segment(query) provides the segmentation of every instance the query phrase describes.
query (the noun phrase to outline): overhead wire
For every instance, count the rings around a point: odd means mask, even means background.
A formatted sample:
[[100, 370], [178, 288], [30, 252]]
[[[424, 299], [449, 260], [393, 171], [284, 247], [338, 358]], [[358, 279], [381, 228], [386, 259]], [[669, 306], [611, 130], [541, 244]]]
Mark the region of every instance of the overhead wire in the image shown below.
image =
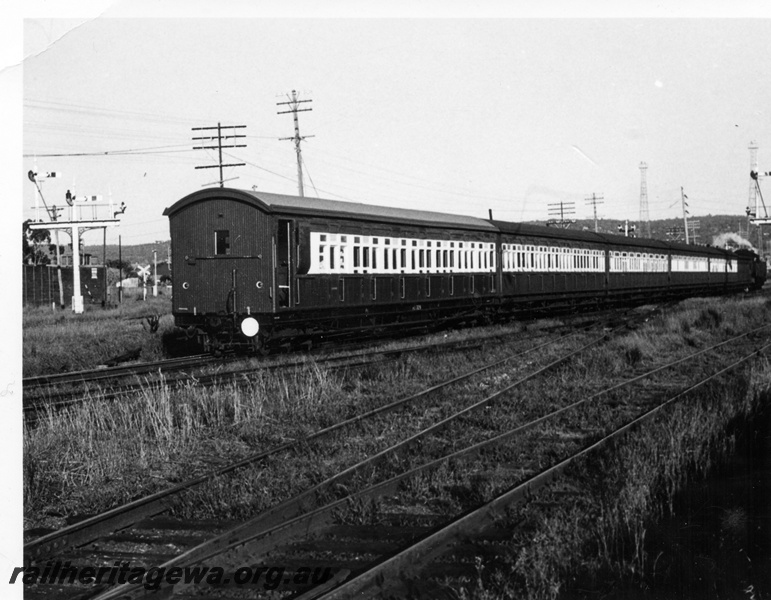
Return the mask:
[[[438, 191], [452, 195], [461, 196], [465, 198], [474, 197], [472, 198], [509, 202], [513, 199], [510, 195], [505, 197], [496, 195], [480, 194], [478, 189], [471, 189], [459, 187], [454, 187], [450, 188], [442, 185], [442, 184], [406, 173], [394, 171], [381, 166], [363, 162], [355, 159], [334, 154], [325, 150], [324, 153], [328, 155], [342, 160], [361, 165], [368, 168], [381, 171], [395, 175], [399, 177], [414, 180], [420, 183], [415, 183], [397, 182], [403, 185], [424, 189]], [[350, 167], [340, 166], [336, 168], [339, 168], [357, 173], [364, 174], [362, 172]], [[386, 176], [379, 179], [389, 180]], [[334, 165], [334, 163], [328, 163]]]
[[184, 152], [192, 152], [191, 148], [180, 149], [172, 150], [167, 148], [180, 148], [179, 144], [174, 146], [160, 146], [156, 147], [116, 150], [112, 150], [93, 152], [63, 153], [58, 153], [44, 154], [40, 153], [28, 154], [23, 154], [23, 157], [72, 157], [95, 156], [118, 156], [131, 155], [175, 153]]
[[[521, 212], [523, 208], [508, 208], [512, 203], [527, 204], [527, 198], [483, 193], [477, 188], [450, 187], [437, 182], [408, 173], [396, 171], [377, 164], [368, 163], [331, 152], [314, 144], [308, 148], [310, 157], [340, 171], [356, 174], [368, 180], [375, 180], [413, 190], [425, 191], [444, 196], [443, 202], [462, 201], [467, 208], [470, 200], [500, 202], [503, 206], [495, 206], [495, 211], [501, 213]], [[123, 109], [113, 109], [80, 103], [32, 99], [25, 99], [25, 107], [31, 110], [54, 111], [103, 119], [128, 119], [151, 123], [195, 125], [203, 120], [153, 112]], [[194, 151], [188, 144], [174, 144], [99, 151], [65, 152], [25, 152], [24, 157], [56, 158], [99, 157], [139, 157], [143, 155], [165, 156], [173, 160], [195, 161]], [[123, 128], [85, 127], [74, 124], [54, 124], [27, 120], [26, 125], [37, 131], [46, 131], [65, 134], [76, 133], [80, 136], [115, 139], [116, 137], [173, 140], [180, 139], [176, 134], [165, 135], [155, 131], [140, 131]], [[263, 154], [262, 164], [236, 157], [250, 166], [283, 181], [293, 181], [295, 179], [263, 165], [267, 162], [283, 161], [286, 154], [276, 152], [278, 145], [267, 144], [262, 146]], [[316, 194], [321, 192], [334, 197], [349, 200], [345, 195], [317, 188], [308, 168], [308, 159], [303, 155], [302, 160], [305, 171]], [[351, 179], [343, 177], [336, 187], [350, 190], [356, 196], [381, 195], [372, 189], [362, 193], [361, 189], [345, 185]], [[277, 140], [277, 137], [248, 134], [246, 138], [257, 140]]]
[[229, 152], [223, 152], [223, 154], [230, 158], [241, 161], [252, 167], [269, 173], [277, 177], [290, 181], [294, 181], [294, 179], [271, 170], [256, 164], [240, 156], [238, 156]]
[[[186, 123], [196, 123], [192, 119], [166, 118], [166, 115], [139, 111], [105, 109], [100, 107], [64, 102], [27, 100], [26, 104], [28, 108], [46, 109], [111, 118], [122, 117], [147, 121], [158, 120]], [[25, 152], [24, 157], [58, 158], [63, 157], [81, 157], [177, 154], [182, 154], [189, 151], [183, 144], [99, 151], [73, 152]], [[81, 126], [27, 122], [34, 128], [42, 130], [57, 131], [95, 137], [109, 137], [113, 139], [117, 136], [137, 139], [137, 130], [94, 128], [85, 128]], [[437, 192], [442, 192], [467, 199], [469, 195], [456, 191], [447, 191], [433, 182], [417, 183], [410, 183], [344, 166], [322, 158], [324, 162], [342, 170], [357, 173], [365, 177], [375, 178], [395, 184]], [[400, 173], [369, 164], [361, 163], [367, 168], [397, 175], [398, 177], [421, 181], [413, 176]], [[270, 169], [249, 161], [249, 165], [284, 180], [292, 179]], [[303, 161], [314, 189], [318, 195], [318, 190], [310, 177], [307, 162], [303, 157]], [[275, 139], [270, 136], [249, 135], [254, 139]], [[159, 139], [172, 139], [171, 136], [163, 136]], [[146, 137], [159, 138], [158, 134], [151, 135]], [[503, 198], [490, 198], [499, 200]], [[144, 132], [139, 137], [145, 136]], [[333, 195], [343, 197], [338, 194]]]
[[49, 100], [24, 99], [25, 108], [44, 110], [51, 110], [104, 117], [111, 117], [132, 118], [147, 121], [153, 121], [165, 123], [172, 122], [191, 124], [197, 123], [201, 119], [182, 118], [177, 114], [165, 114], [143, 111], [120, 109], [111, 109], [100, 106], [80, 104]]
[[[141, 120], [186, 123], [198, 123], [194, 119], [182, 119], [177, 116], [164, 115], [143, 111], [112, 109], [90, 105], [65, 102], [28, 99], [24, 104], [29, 108], [52, 110], [110, 118], [121, 117]], [[170, 146], [171, 149], [157, 148], [141, 148], [109, 151], [75, 152], [25, 153], [24, 157], [34, 157], [118, 156], [123, 155], [182, 153], [186, 150], [173, 150], [174, 146]], [[347, 167], [322, 158], [327, 163], [339, 169], [357, 173], [361, 175], [415, 188], [444, 193], [467, 199], [470, 195], [459, 190], [450, 191], [434, 182], [409, 183]], [[42, 129], [76, 132], [81, 135], [92, 135], [103, 138], [106, 134], [104, 128], [84, 132], [83, 128], [76, 126], [44, 125]], [[379, 166], [358, 162], [368, 169], [377, 170], [420, 182], [421, 179], [407, 174], [399, 173]], [[272, 170], [250, 162], [250, 166], [254, 167], [286, 180], [291, 179]], [[136, 138], [137, 131], [118, 130], [112, 129], [109, 134], [112, 139], [116, 133]], [[512, 199], [492, 196], [480, 197], [476, 192], [470, 192], [477, 198], [510, 201]], [[273, 136], [248, 135], [254, 139], [274, 139]], [[336, 158], [343, 158], [330, 153], [326, 154]], [[307, 160], [303, 160], [307, 171]], [[28, 123], [34, 126], [40, 126], [36, 123]], [[314, 189], [318, 192], [311, 178]]]

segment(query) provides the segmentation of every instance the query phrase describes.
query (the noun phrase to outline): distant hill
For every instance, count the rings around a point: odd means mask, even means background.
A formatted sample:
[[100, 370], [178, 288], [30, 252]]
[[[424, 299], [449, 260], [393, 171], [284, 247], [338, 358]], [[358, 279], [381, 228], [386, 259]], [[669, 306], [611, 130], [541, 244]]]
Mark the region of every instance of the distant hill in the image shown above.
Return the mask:
[[[121, 257], [125, 263], [147, 265], [153, 263], [153, 250], [157, 250], [157, 259], [159, 263], [167, 261], [169, 254], [170, 244], [169, 240], [146, 244], [130, 245], [124, 244], [120, 250]], [[85, 247], [85, 252], [92, 254], [94, 261], [102, 264], [103, 249], [102, 245], [89, 245]], [[119, 256], [119, 245], [107, 245], [105, 246], [106, 261], [118, 260]]]
[[[754, 226], [749, 237], [747, 235], [747, 220], [745, 216], [735, 215], [708, 215], [706, 216], [693, 217], [692, 221], [699, 221], [699, 227], [695, 242], [701, 244], [713, 244], [716, 237], [729, 233], [740, 235], [751, 242], [753, 246], [757, 246], [757, 234]], [[157, 250], [157, 259], [159, 263], [167, 261], [170, 247], [170, 240], [163, 240], [153, 243], [122, 246], [122, 257], [124, 262], [143, 265], [152, 264], [153, 258], [153, 250]], [[668, 241], [673, 238], [666, 233], [674, 227], [682, 227], [683, 223], [682, 219], [651, 220], [651, 238]], [[623, 221], [616, 219], [598, 219], [598, 228], [601, 233], [619, 234], [618, 226], [623, 225]], [[573, 229], [594, 231], [594, 221], [590, 219], [578, 220], [569, 227]], [[95, 260], [101, 263], [103, 250], [101, 245], [89, 245], [85, 251], [92, 254]], [[119, 255], [118, 245], [106, 245], [106, 260], [117, 260]], [[637, 225], [637, 236], [642, 238], [644, 230], [635, 219], [628, 222]], [[543, 225], [546, 222], [532, 222]]]

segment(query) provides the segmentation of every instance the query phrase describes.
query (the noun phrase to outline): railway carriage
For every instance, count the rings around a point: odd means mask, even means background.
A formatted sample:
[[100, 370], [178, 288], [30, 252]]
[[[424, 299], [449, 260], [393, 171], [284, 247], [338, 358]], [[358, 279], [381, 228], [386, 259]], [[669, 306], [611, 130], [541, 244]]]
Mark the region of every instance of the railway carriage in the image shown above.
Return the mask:
[[501, 233], [502, 273], [502, 297], [507, 305], [521, 306], [525, 303], [534, 307], [543, 306], [558, 307], [562, 305], [593, 305], [602, 300], [606, 289], [607, 241], [604, 237], [594, 233], [545, 227], [541, 226], [493, 221]]
[[555, 310], [692, 295], [724, 293], [763, 285], [765, 267], [752, 252], [734, 253], [719, 249], [512, 223], [417, 210], [410, 210], [225, 188], [196, 191], [163, 211], [169, 217], [174, 261], [172, 305], [176, 323], [211, 350], [240, 346], [257, 350], [276, 345], [310, 344], [312, 340], [400, 328], [427, 327], [444, 323], [489, 320], [537, 310]]
[[498, 291], [497, 256], [497, 228], [489, 222], [476, 218], [230, 189], [203, 190], [185, 197], [163, 212], [169, 217], [174, 258], [173, 311], [176, 323], [212, 347], [248, 344], [258, 348], [269, 342], [308, 343], [312, 338], [342, 336], [368, 330], [425, 326], [448, 320], [461, 321], [479, 317], [484, 306], [495, 301]]

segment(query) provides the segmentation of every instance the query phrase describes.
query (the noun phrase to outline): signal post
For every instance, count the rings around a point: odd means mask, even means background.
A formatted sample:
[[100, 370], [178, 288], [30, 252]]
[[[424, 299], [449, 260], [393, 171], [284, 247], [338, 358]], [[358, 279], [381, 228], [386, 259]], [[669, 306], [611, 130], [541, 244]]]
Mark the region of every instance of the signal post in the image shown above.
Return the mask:
[[760, 180], [765, 177], [771, 176], [771, 171], [763, 172], [759, 173], [752, 169], [750, 173], [751, 181], [751, 192], [754, 192], [755, 202], [754, 211], [752, 206], [747, 206], [747, 213], [750, 223], [758, 226], [758, 252], [764, 257], [766, 250], [764, 247], [765, 244], [763, 236], [764, 227], [771, 225], [771, 217], [769, 217], [760, 186]]
[[[73, 295], [71, 301], [72, 311], [78, 314], [84, 313], [84, 303], [81, 291], [80, 270], [80, 233], [92, 229], [106, 228], [119, 224], [117, 216], [125, 212], [126, 207], [124, 202], [116, 211], [111, 198], [107, 202], [103, 202], [101, 196], [72, 196], [68, 190], [66, 197], [68, 208], [47, 207], [38, 183], [37, 173], [30, 171], [28, 175], [30, 180], [36, 185], [36, 222], [28, 224], [31, 230], [52, 230], [57, 233], [63, 231], [71, 236], [73, 253]], [[39, 206], [38, 199], [43, 200], [47, 219], [42, 219]], [[59, 220], [60, 214], [66, 211], [66, 220]], [[57, 246], [57, 266], [61, 266], [58, 259], [58, 243]], [[99, 218], [100, 213], [107, 218]]]

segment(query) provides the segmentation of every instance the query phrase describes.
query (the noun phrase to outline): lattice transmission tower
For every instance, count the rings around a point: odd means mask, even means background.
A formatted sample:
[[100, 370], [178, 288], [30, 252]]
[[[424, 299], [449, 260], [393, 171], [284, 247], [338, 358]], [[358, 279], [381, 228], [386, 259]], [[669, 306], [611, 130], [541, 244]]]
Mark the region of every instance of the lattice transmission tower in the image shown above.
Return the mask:
[[647, 163], [641, 162], [639, 167], [641, 175], [640, 192], [640, 201], [639, 218], [640, 222], [644, 224], [644, 233], [645, 237], [650, 238], [651, 236], [648, 201], [647, 182]]

